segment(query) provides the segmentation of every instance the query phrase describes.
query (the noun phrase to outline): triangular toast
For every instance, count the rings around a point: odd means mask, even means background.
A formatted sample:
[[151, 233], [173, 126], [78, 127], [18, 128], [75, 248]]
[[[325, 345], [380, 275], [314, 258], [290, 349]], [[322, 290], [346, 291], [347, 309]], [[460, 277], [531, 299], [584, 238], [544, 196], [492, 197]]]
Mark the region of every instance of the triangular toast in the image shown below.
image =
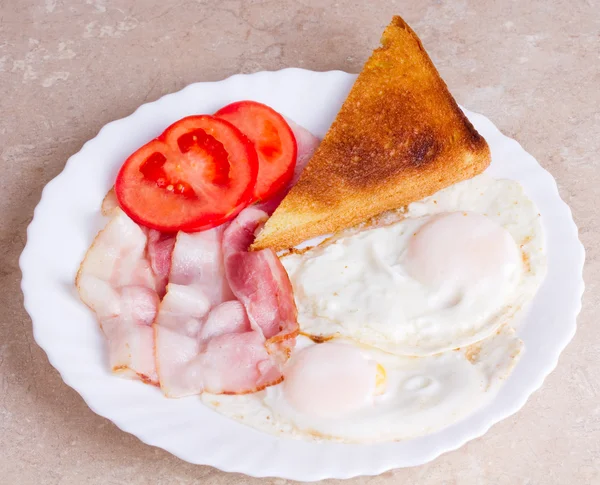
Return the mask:
[[395, 16], [383, 34], [380, 47], [375, 50], [363, 68], [335, 120], [298, 181], [270, 218], [252, 246], [254, 250], [270, 247], [276, 250], [289, 248], [313, 237], [334, 232], [357, 224], [384, 211], [401, 207], [432, 194], [445, 187], [480, 173], [489, 165], [491, 156], [487, 144], [464, 115], [451, 95], [415, 33], [399, 16]]

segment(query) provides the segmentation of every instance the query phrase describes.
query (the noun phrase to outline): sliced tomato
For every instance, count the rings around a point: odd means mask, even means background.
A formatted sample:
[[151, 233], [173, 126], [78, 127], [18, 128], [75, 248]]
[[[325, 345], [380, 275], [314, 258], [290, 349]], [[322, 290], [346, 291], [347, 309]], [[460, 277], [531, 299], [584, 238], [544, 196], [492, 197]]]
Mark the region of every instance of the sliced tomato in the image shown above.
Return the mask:
[[291, 128], [282, 116], [271, 108], [263, 104], [252, 101], [239, 101], [226, 106], [215, 113], [217, 117], [227, 120], [238, 128], [253, 142], [258, 156], [259, 165], [258, 176], [254, 191], [254, 199], [258, 201], [267, 199], [288, 184], [293, 176], [297, 154], [297, 144]]
[[217, 226], [234, 217], [239, 211], [252, 202], [258, 167], [257, 156], [252, 142], [234, 126], [225, 120], [206, 115], [185, 117], [167, 128], [165, 132], [139, 149], [128, 158], [119, 171], [115, 185], [115, 190], [120, 206], [133, 220], [142, 225], [165, 232], [185, 231], [194, 232]]

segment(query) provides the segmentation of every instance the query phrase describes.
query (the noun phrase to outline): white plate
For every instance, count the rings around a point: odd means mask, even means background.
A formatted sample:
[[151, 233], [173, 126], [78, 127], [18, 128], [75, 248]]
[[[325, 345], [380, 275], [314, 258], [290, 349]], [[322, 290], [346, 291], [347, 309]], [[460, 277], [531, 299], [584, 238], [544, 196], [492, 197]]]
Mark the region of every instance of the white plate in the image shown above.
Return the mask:
[[466, 111], [470, 120], [489, 143], [493, 159], [489, 174], [518, 180], [540, 209], [547, 239], [548, 273], [519, 332], [527, 350], [514, 372], [490, 405], [441, 432], [408, 441], [366, 446], [307, 442], [269, 436], [226, 418], [203, 406], [197, 397], [175, 400], [165, 399], [157, 388], [115, 377], [108, 372], [104, 340], [92, 313], [80, 301], [73, 285], [77, 267], [101, 224], [99, 206], [125, 157], [181, 117], [197, 113], [211, 113], [230, 102], [247, 98], [263, 102], [323, 137], [356, 77], [340, 71], [320, 73], [297, 69], [237, 75], [220, 82], [194, 84], [141, 107], [126, 118], [108, 124], [75, 155], [69, 159], [62, 173], [46, 186], [28, 230], [28, 241], [20, 260], [25, 307], [32, 319], [35, 338], [66, 383], [80, 393], [91, 409], [144, 442], [162, 448], [186, 461], [255, 476], [275, 476], [304, 481], [378, 474], [390, 469], [422, 464], [485, 433], [494, 424], [517, 411], [556, 366], [559, 355], [574, 334], [584, 286], [582, 276], [584, 253], [568, 206], [560, 199], [554, 179], [515, 141], [502, 135], [486, 117]]

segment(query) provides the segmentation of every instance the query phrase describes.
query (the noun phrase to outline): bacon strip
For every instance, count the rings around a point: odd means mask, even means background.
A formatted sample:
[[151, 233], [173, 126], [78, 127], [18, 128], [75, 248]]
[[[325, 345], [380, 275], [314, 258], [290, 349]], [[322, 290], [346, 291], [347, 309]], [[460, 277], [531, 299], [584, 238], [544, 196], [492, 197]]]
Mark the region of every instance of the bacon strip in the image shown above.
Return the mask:
[[171, 258], [175, 242], [175, 236], [171, 234], [165, 234], [155, 230], [151, 229], [147, 231], [148, 243], [147, 248], [148, 258], [153, 272], [155, 276], [157, 292], [161, 299], [166, 293], [166, 286], [168, 281], [171, 264]]
[[106, 226], [97, 236], [80, 266], [76, 280], [76, 285], [82, 301], [95, 312], [108, 343], [109, 361], [112, 371], [131, 377], [136, 377], [153, 384], [158, 384], [153, 351], [153, 334], [151, 325], [155, 317], [158, 305], [158, 300], [153, 273], [145, 257], [147, 239], [143, 230], [126, 216], [120, 209], [114, 208], [112, 212], [113, 216]]
[[286, 193], [298, 180], [302, 172], [308, 163], [314, 152], [319, 145], [321, 140], [306, 129], [293, 121], [286, 118], [287, 121], [294, 134], [297, 145], [297, 158], [293, 177], [289, 184]]
[[212, 310], [202, 328], [200, 338], [201, 355], [200, 359], [203, 367], [205, 390], [214, 393], [226, 393], [237, 394], [253, 392], [282, 381], [283, 376], [267, 352], [263, 336], [258, 332], [252, 330], [245, 310], [242, 304], [236, 300], [232, 300], [219, 305]]
[[[222, 264], [221, 248], [222, 228], [215, 229], [194, 234], [178, 233], [172, 255], [169, 279], [166, 294], [161, 304], [154, 325], [156, 340], [156, 356], [159, 378], [163, 392], [170, 397], [178, 397], [201, 392], [204, 386], [201, 370], [197, 357], [200, 352], [198, 338], [203, 319], [208, 315], [212, 306], [225, 300], [227, 291]], [[223, 297], [219, 298], [217, 292], [211, 289], [211, 285], [219, 289]]]
[[224, 225], [211, 230], [193, 234], [179, 233], [174, 248], [167, 292], [162, 302], [154, 324], [156, 339], [156, 358], [161, 389], [168, 397], [180, 397], [208, 391], [214, 393], [243, 393], [252, 392], [281, 380], [281, 374], [267, 351], [263, 335], [252, 329], [243, 305], [234, 298], [225, 275], [223, 264], [222, 241]]
[[110, 217], [114, 215], [114, 211], [119, 208], [118, 202], [114, 188], [113, 186], [107, 193], [104, 198], [101, 205], [101, 212], [103, 216]]
[[268, 217], [264, 211], [254, 207], [249, 207], [241, 212], [225, 231], [223, 245], [226, 275], [234, 295], [244, 306], [253, 329], [261, 333], [266, 340], [265, 346], [281, 365], [289, 356], [290, 347], [294, 345], [294, 339], [298, 332], [297, 313], [291, 285], [287, 274], [275, 252], [269, 249], [248, 253], [248, 248], [253, 241], [255, 233]]

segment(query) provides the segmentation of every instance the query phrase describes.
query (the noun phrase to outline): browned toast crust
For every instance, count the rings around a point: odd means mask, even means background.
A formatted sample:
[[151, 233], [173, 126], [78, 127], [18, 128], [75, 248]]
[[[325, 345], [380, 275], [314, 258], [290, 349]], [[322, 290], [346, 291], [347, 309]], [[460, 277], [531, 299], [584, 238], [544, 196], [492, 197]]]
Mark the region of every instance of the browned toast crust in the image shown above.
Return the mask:
[[335, 120], [298, 181], [268, 221], [253, 245], [252, 249], [272, 248], [276, 250], [289, 248], [315, 236], [334, 232], [361, 222], [384, 211], [403, 206], [432, 194], [445, 187], [482, 172], [490, 163], [490, 153], [487, 144], [460, 110], [414, 32], [399, 16], [395, 16], [383, 34], [380, 47], [375, 50], [363, 68]]

